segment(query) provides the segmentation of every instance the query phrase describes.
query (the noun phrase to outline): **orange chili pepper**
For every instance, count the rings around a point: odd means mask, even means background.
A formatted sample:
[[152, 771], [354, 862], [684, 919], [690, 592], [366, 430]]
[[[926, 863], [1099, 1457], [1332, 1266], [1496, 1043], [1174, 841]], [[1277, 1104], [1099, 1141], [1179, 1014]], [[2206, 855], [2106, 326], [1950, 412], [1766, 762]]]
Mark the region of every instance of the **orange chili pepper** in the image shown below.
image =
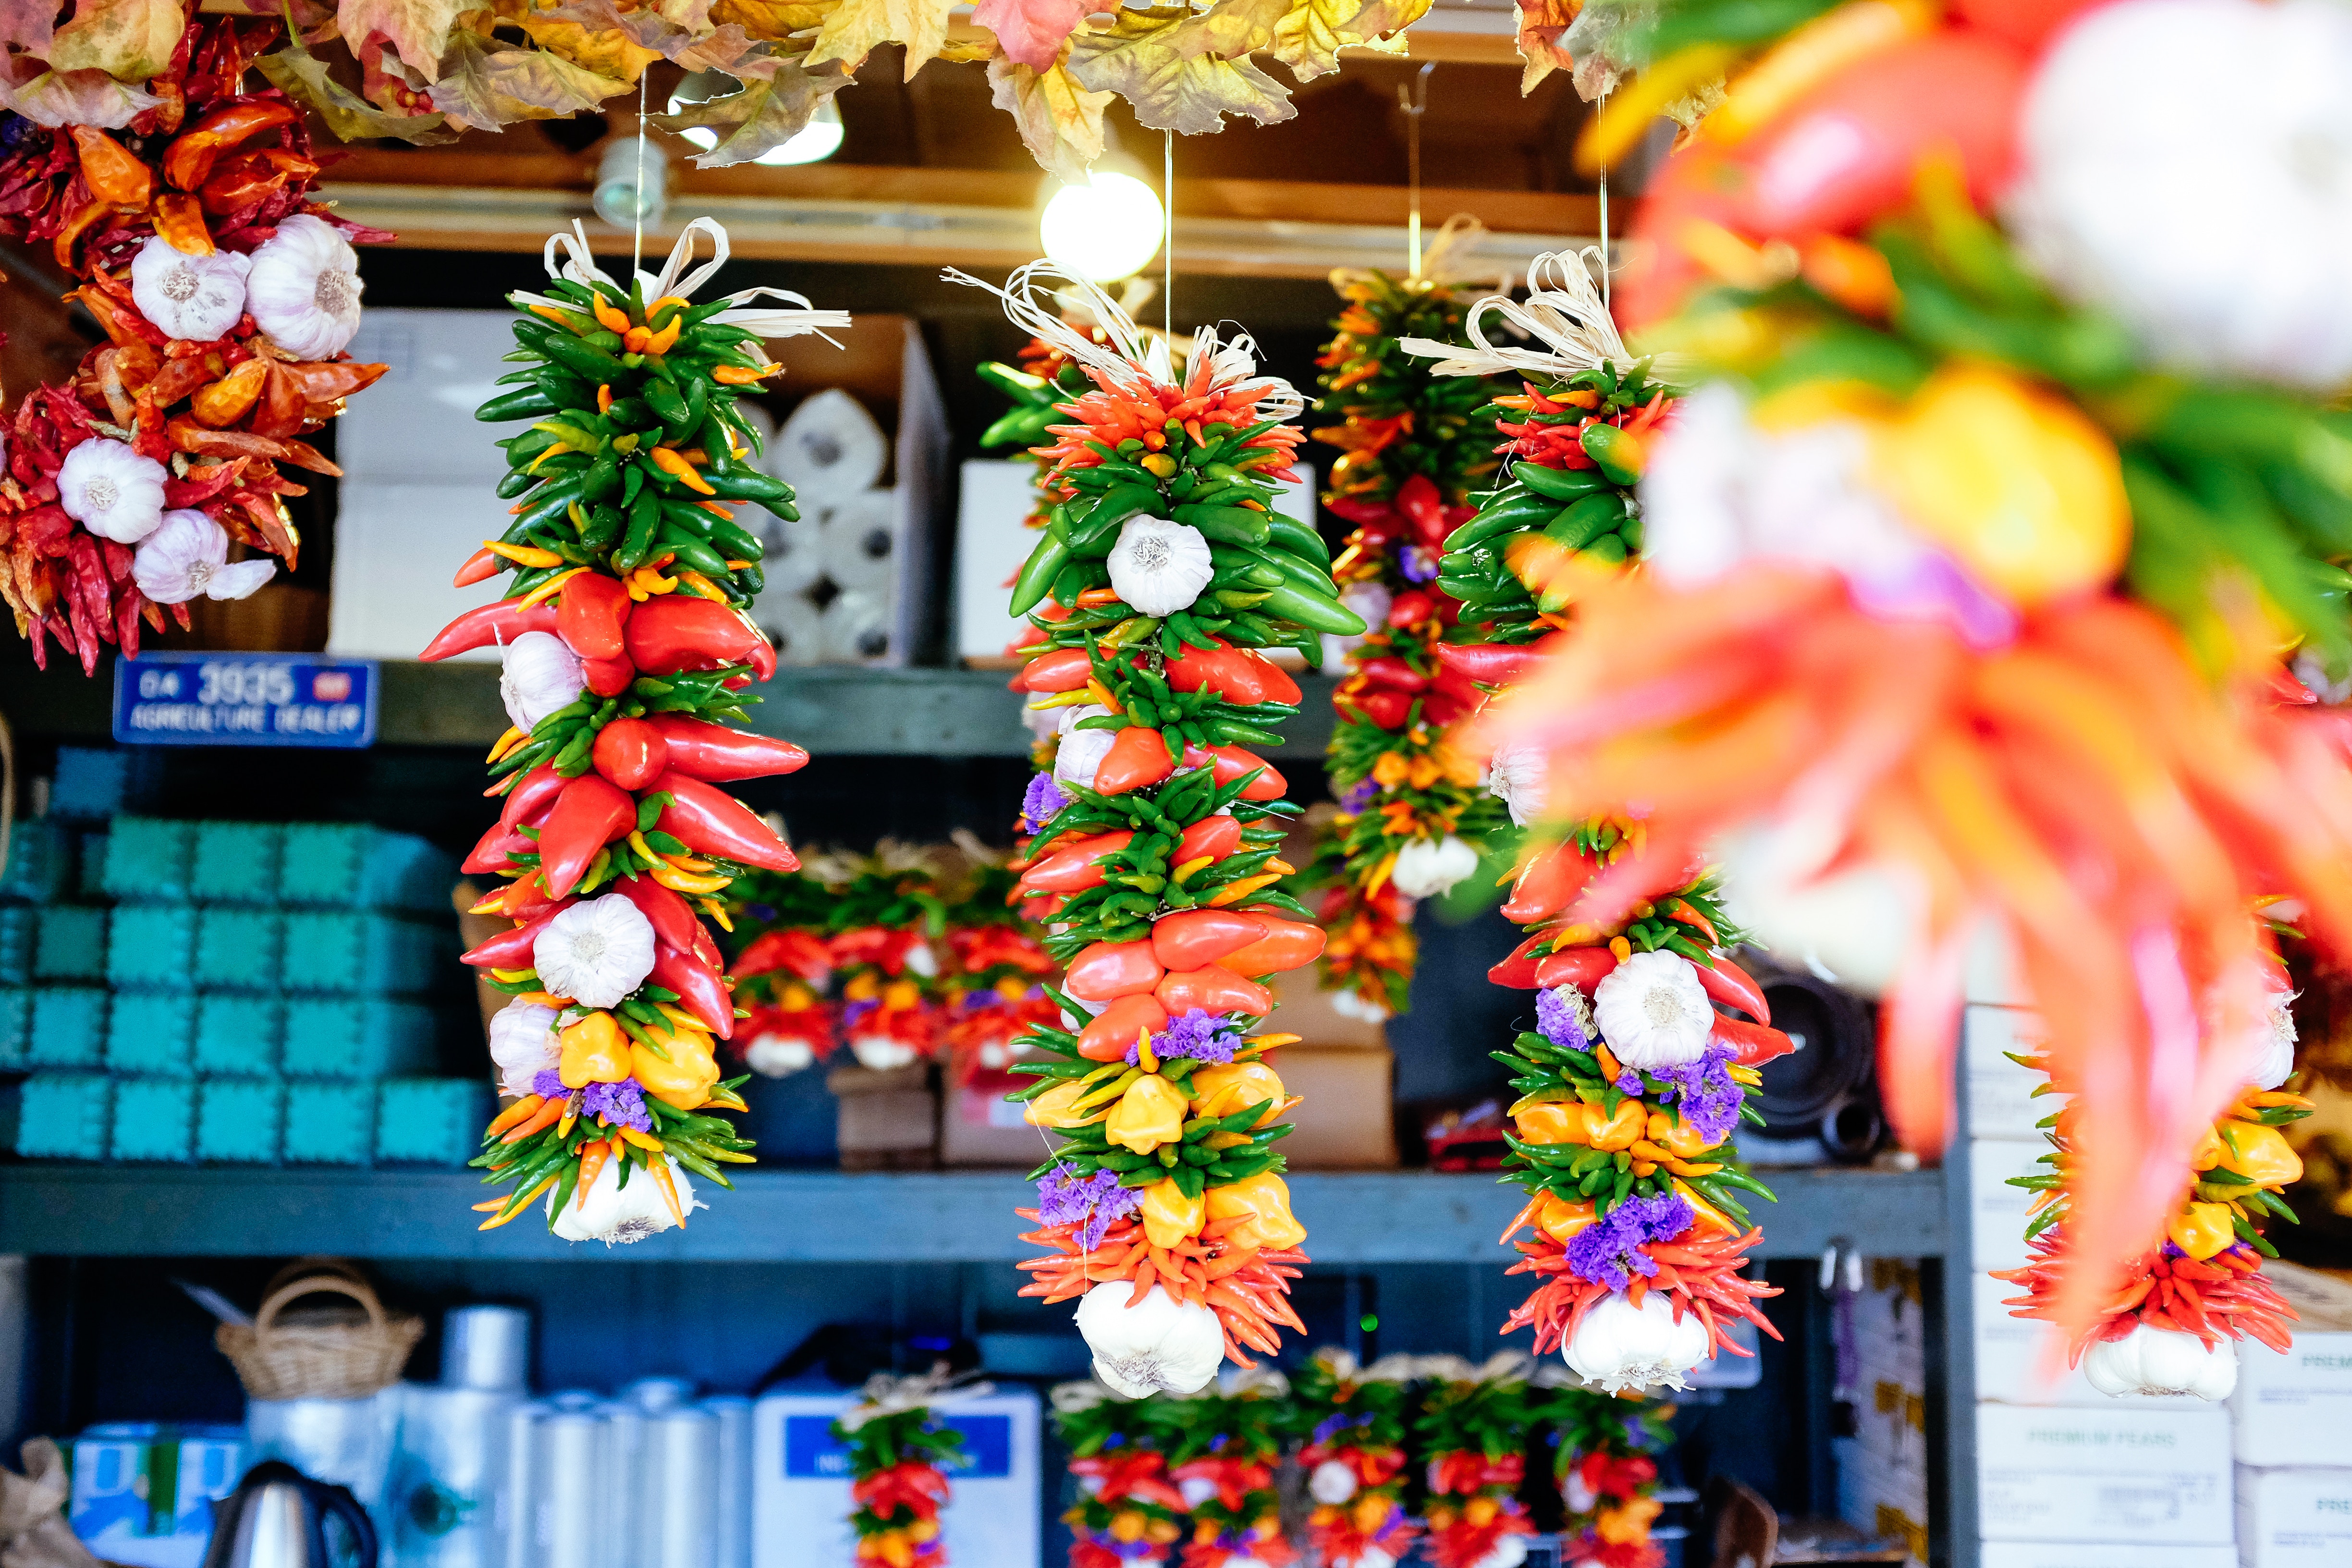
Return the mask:
[[89, 126], [74, 125], [70, 131], [84, 179], [96, 199], [130, 211], [144, 210], [152, 196], [154, 174], [146, 163], [104, 132]]
[[165, 152], [162, 164], [165, 181], [181, 191], [194, 192], [205, 183], [221, 153], [270, 129], [295, 122], [298, 111], [283, 101], [259, 100], [212, 110], [175, 140]]
[[500, 1112], [490, 1123], [487, 1131], [490, 1134], [500, 1133], [535, 1113], [545, 1102], [542, 1097], [534, 1094], [526, 1096]]
[[516, 1143], [552, 1125], [564, 1115], [566, 1108], [572, 1102], [569, 1095], [543, 1100], [537, 1110], [505, 1133], [500, 1141], [503, 1145]]
[[182, 253], [195, 256], [210, 255], [215, 249], [198, 196], [173, 192], [155, 197], [151, 215], [157, 233]]
[[198, 390], [193, 396], [189, 412], [197, 422], [217, 429], [234, 424], [249, 413], [262, 392], [269, 362], [257, 357], [247, 360], [220, 379]]
[[758, 369], [724, 364], [715, 367], [711, 373], [713, 379], [722, 385], [741, 385], [753, 384], [762, 379], [781, 373], [783, 368], [781, 363], [772, 362]]
[[686, 458], [671, 447], [656, 446], [651, 451], [651, 458], [656, 468], [678, 480], [691, 489], [704, 495], [715, 495], [715, 489], [707, 482]]
[[674, 347], [679, 337], [684, 322], [684, 313], [674, 317], [663, 329], [650, 333], [643, 351], [657, 355], [665, 354]]
[[[61, 268], [70, 270], [74, 268], [73, 253], [78, 241], [88, 230], [109, 215], [110, 209], [104, 201], [93, 199], [68, 219], [52, 239], [53, 256]], [[102, 312], [100, 318], [102, 324], [108, 319]]]
[[610, 384], [600, 384], [597, 389], [597, 403], [599, 415], [609, 414], [613, 401]]
[[634, 329], [627, 313], [608, 303], [599, 293], [592, 301], [592, 310], [595, 319], [605, 329], [625, 336]]
[[597, 1178], [604, 1164], [613, 1152], [607, 1142], [600, 1140], [584, 1145], [581, 1151], [579, 1174], [575, 1190], [575, 1203], [583, 1206], [590, 1189]]

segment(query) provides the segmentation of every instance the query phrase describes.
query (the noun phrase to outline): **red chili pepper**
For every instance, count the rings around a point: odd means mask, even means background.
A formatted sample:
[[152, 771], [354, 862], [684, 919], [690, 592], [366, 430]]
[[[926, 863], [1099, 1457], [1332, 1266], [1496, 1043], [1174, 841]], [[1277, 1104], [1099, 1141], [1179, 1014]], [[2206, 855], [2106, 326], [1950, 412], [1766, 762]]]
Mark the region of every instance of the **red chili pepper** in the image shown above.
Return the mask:
[[1022, 874], [1017, 890], [1071, 893], [1101, 884], [1106, 875], [1095, 861], [1123, 847], [1134, 837], [1132, 832], [1118, 832], [1077, 839], [1057, 841], [1054, 852]]
[[1612, 950], [1604, 946], [1571, 948], [1548, 955], [1538, 965], [1537, 981], [1539, 987], [1549, 988], [1563, 984], [1574, 984], [1587, 993], [1618, 966], [1618, 959]]
[[719, 970], [685, 952], [657, 943], [654, 965], [649, 977], [652, 983], [679, 994], [679, 1006], [707, 1025], [719, 1039], [730, 1038], [734, 1022], [732, 998]]
[[775, 670], [775, 651], [756, 626], [730, 606], [681, 593], [655, 597], [637, 606], [628, 617], [625, 636], [628, 658], [640, 671], [655, 676], [714, 669], [730, 664], [749, 663], [758, 680], [771, 679]]
[[1523, 940], [1506, 959], [1490, 967], [1487, 976], [1491, 984], [1512, 988], [1531, 989], [1538, 985], [1538, 967], [1534, 950], [1549, 940], [1548, 933], [1538, 933]]
[[585, 874], [598, 851], [635, 828], [638, 808], [629, 795], [591, 772], [569, 781], [541, 831], [539, 846], [542, 879], [550, 893], [560, 898], [572, 892]]
[[557, 597], [559, 609], [558, 632], [572, 651], [583, 658], [613, 659], [623, 656], [625, 646], [625, 626], [631, 616], [632, 601], [626, 588], [617, 579], [585, 571], [566, 580]]
[[1064, 987], [1070, 995], [1090, 1001], [1108, 1002], [1122, 996], [1151, 992], [1165, 972], [1154, 955], [1152, 943], [1147, 940], [1119, 943], [1097, 942], [1076, 953], [1065, 975]]
[[531, 840], [499, 823], [495, 823], [480, 837], [477, 844], [461, 863], [461, 870], [474, 874], [501, 872], [511, 868], [513, 855], [531, 852], [536, 847]]
[[453, 586], [463, 588], [486, 581], [499, 574], [505, 567], [502, 559], [486, 547], [470, 555], [453, 578]]
[[1335, 698], [1335, 706], [1354, 712], [1378, 728], [1386, 731], [1402, 730], [1411, 714], [1412, 698], [1407, 692], [1383, 688], [1347, 693]]
[[417, 658], [425, 661], [436, 661], [495, 644], [509, 645], [527, 631], [556, 631], [558, 612], [554, 605], [544, 603], [522, 608], [516, 601], [500, 600], [463, 614], [450, 623], [430, 641]]
[[749, 943], [738, 959], [733, 972], [741, 978], [785, 969], [813, 983], [822, 984], [835, 966], [827, 943], [812, 932], [792, 930], [767, 931]]
[[1126, 995], [1112, 1002], [1080, 1033], [1077, 1047], [1079, 1055], [1092, 1061], [1106, 1062], [1122, 1060], [1128, 1051], [1136, 1046], [1140, 1030], [1155, 1034], [1165, 1031], [1170, 1022], [1168, 1011], [1149, 993]]
[[1196, 1007], [1213, 1015], [1244, 1014], [1261, 1018], [1274, 1009], [1274, 997], [1265, 988], [1229, 970], [1213, 966], [1200, 970], [1169, 973], [1157, 986], [1154, 994], [1173, 1017]]
[[1239, 821], [1233, 816], [1219, 815], [1206, 817], [1184, 829], [1170, 859], [1171, 867], [1179, 867], [1203, 857], [1220, 860], [1240, 847], [1242, 829]]
[[461, 963], [471, 966], [507, 969], [530, 968], [536, 963], [531, 952], [537, 937], [561, 910], [579, 901], [569, 898], [559, 900], [544, 913], [517, 927], [491, 938], [461, 954]]
[[520, 825], [536, 826], [561, 795], [568, 780], [557, 772], [551, 763], [542, 763], [527, 771], [509, 794], [500, 813], [499, 826], [510, 832]]
[[662, 812], [657, 826], [696, 851], [718, 856], [744, 865], [779, 871], [796, 871], [800, 863], [789, 846], [758, 816], [725, 793], [671, 768], [653, 783], [650, 793], [669, 793], [674, 799]]
[[1957, 17], [2029, 50], [2037, 50], [2068, 22], [2100, 0], [1955, 0], [1950, 11]]
[[618, 697], [625, 691], [636, 676], [636, 669], [625, 656], [608, 659], [585, 658], [582, 659], [583, 680], [589, 689], [601, 697]]
[[1392, 599], [1387, 619], [1388, 626], [1401, 629], [1412, 627], [1430, 619], [1436, 613], [1436, 601], [1431, 593], [1418, 589], [1402, 592]]
[[597, 734], [591, 754], [595, 771], [623, 790], [639, 790], [670, 764], [669, 751], [663, 734], [646, 720], [619, 717], [610, 721]]
[[1249, 945], [1215, 960], [1215, 965], [1252, 978], [1295, 970], [1318, 958], [1326, 947], [1327, 934], [1318, 925], [1260, 912], [1255, 916], [1267, 927], [1265, 935]]
[[658, 942], [679, 951], [693, 952], [703, 932], [690, 907], [680, 894], [654, 881], [649, 875], [615, 878], [609, 890], [627, 898], [652, 924]]
[[1537, 855], [1519, 873], [1509, 899], [1501, 907], [1506, 918], [1523, 925], [1549, 919], [1568, 908], [1599, 868], [1592, 860], [1572, 844], [1564, 842]]
[[1515, 646], [1494, 644], [1466, 645], [1440, 644], [1435, 649], [1438, 660], [1446, 668], [1480, 686], [1499, 687], [1517, 680], [1539, 655], [1535, 646]]
[[1170, 777], [1175, 769], [1160, 731], [1139, 725], [1121, 730], [1096, 770], [1093, 787], [1103, 795], [1119, 795], [1155, 784]]
[[1275, 663], [1248, 651], [1230, 648], [1220, 640], [1217, 651], [1187, 650], [1180, 659], [1167, 665], [1165, 673], [1172, 689], [1182, 693], [1209, 689], [1238, 705], [1253, 705], [1263, 702], [1297, 703], [1302, 696], [1295, 681]]
[[1197, 909], [1167, 914], [1153, 925], [1150, 940], [1154, 956], [1163, 968], [1172, 971], [1195, 971], [1255, 943], [1265, 935], [1268, 928], [1261, 919], [1221, 909]]
[[501, 911], [510, 920], [531, 921], [558, 908], [564, 901], [550, 899], [536, 870], [528, 873], [511, 884], [501, 904]]
[[712, 783], [787, 774], [805, 765], [809, 756], [803, 748], [782, 740], [740, 731], [719, 725], [674, 713], [652, 716], [647, 721], [662, 737], [667, 747], [670, 768], [691, 777]]
[[1377, 656], [1360, 661], [1356, 667], [1359, 673], [1376, 685], [1409, 693], [1421, 692], [1431, 684], [1430, 678], [1415, 670], [1402, 658], [1393, 656]]
[[1713, 963], [1693, 963], [1702, 984], [1713, 1000], [1748, 1014], [1758, 1022], [1769, 1026], [1771, 1021], [1769, 1005], [1761, 989], [1752, 977], [1727, 958], [1717, 957]]
[[1046, 653], [1024, 666], [1009, 683], [1010, 689], [1036, 693], [1061, 692], [1082, 688], [1092, 674], [1092, 660], [1085, 648], [1064, 648]]
[[1718, 1015], [1715, 1020], [1713, 1037], [1737, 1051], [1736, 1060], [1739, 1065], [1757, 1067], [1790, 1053], [1797, 1047], [1787, 1034], [1763, 1025], [1745, 1022]]
[[1206, 761], [1213, 768], [1213, 781], [1221, 786], [1255, 771], [1260, 775], [1241, 793], [1240, 798], [1254, 801], [1281, 798], [1286, 792], [1286, 782], [1281, 773], [1270, 764], [1238, 745], [1224, 745], [1204, 750], [1187, 748], [1184, 765], [1194, 768]]
[[283, 100], [263, 99], [213, 110], [182, 132], [164, 152], [162, 167], [166, 181], [182, 191], [194, 191], [205, 184], [221, 153], [268, 130], [295, 122], [299, 114]]

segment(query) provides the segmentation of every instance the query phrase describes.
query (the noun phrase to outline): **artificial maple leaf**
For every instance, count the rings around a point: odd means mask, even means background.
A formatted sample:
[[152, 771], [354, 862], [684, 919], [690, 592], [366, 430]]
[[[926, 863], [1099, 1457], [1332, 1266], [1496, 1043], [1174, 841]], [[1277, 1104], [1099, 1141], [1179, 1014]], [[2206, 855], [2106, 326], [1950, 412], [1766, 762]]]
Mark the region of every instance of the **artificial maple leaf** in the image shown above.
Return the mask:
[[593, 28], [578, 21], [535, 10], [521, 17], [520, 25], [534, 43], [588, 71], [621, 81], [625, 85], [635, 85], [646, 66], [665, 57], [661, 49], [645, 47], [625, 29], [614, 26]]
[[625, 89], [625, 83], [576, 66], [554, 53], [543, 49], [495, 47], [468, 30], [453, 33], [450, 48], [440, 63], [440, 74], [428, 97], [451, 121], [492, 129], [516, 121], [564, 117], [583, 110]]
[[58, 7], [55, 0], [0, 0], [0, 44], [13, 45], [36, 57], [46, 58], [53, 37], [55, 21]]
[[[995, 35], [1004, 57], [1036, 72], [1056, 69], [1063, 43], [1095, 7], [1093, 0], [980, 0], [973, 9], [973, 22]], [[992, 84], [999, 79], [992, 64]], [[1000, 107], [1008, 107], [1000, 96]]]
[[1287, 0], [1227, 0], [1204, 14], [1176, 7], [1118, 11], [1110, 27], [1073, 34], [1066, 69], [1087, 89], [1113, 92], [1128, 100], [1144, 127], [1193, 135], [1220, 131], [1224, 113], [1244, 114], [1266, 125], [1293, 119], [1297, 111], [1285, 88], [1251, 64], [1246, 57], [1287, 6]]
[[788, 140], [807, 125], [820, 101], [850, 82], [847, 72], [837, 68], [810, 71], [795, 61], [777, 60], [771, 79], [749, 82], [740, 92], [693, 104], [677, 113], [648, 116], [647, 124], [676, 133], [693, 128], [706, 128], [720, 133], [719, 142], [692, 159], [698, 167], [719, 168], [753, 161]]
[[1338, 51], [1342, 47], [1363, 47], [1397, 35], [1429, 11], [1433, 0], [1297, 0], [1272, 28], [1271, 51], [1302, 83], [1339, 68]]
[[167, 68], [186, 25], [180, 0], [82, 0], [71, 22], [55, 30], [45, 57], [53, 70], [64, 72], [86, 69], [101, 70], [121, 81], [140, 83]]
[[1104, 150], [1103, 114], [1114, 95], [1087, 89], [1072, 78], [1062, 61], [1066, 46], [1046, 69], [1040, 71], [1013, 59], [1008, 51], [989, 59], [988, 73], [993, 104], [1013, 115], [1024, 142], [1041, 168], [1066, 184], [1085, 184], [1089, 167]]
[[1575, 20], [1581, 0], [1518, 0], [1515, 6], [1515, 26], [1517, 50], [1523, 60], [1522, 91], [1523, 97], [1555, 69], [1574, 69], [1574, 58], [1559, 46], [1559, 39]]
[[900, 43], [905, 48], [904, 79], [910, 81], [921, 66], [939, 55], [946, 42], [949, 17], [958, 0], [844, 0], [823, 22], [806, 60], [810, 67], [838, 60], [854, 72], [876, 46], [887, 42]]
[[743, 68], [761, 44], [733, 20], [714, 27], [709, 21], [709, 7], [698, 0], [690, 0], [690, 8], [680, 8], [680, 14], [693, 18], [694, 26], [687, 26], [656, 9], [622, 9], [612, 0], [568, 0], [553, 9], [532, 13], [540, 22], [573, 23], [595, 32], [616, 32], [635, 47], [656, 58], [666, 57], [690, 71], [719, 70], [745, 78], [758, 73]]
[[472, 0], [341, 0], [337, 14], [338, 32], [355, 47], [378, 32], [387, 37], [399, 58], [430, 83], [437, 80], [441, 59], [449, 51], [452, 28], [460, 11], [477, 8]]
[[296, 100], [310, 107], [341, 142], [351, 142], [369, 138], [390, 137], [422, 145], [454, 140], [457, 133], [446, 129], [445, 117], [439, 113], [403, 114], [382, 110], [331, 79], [327, 63], [308, 51], [298, 30], [290, 35], [285, 48], [259, 57], [254, 63], [267, 79]]
[[112, 130], [127, 126], [140, 113], [157, 105], [159, 100], [98, 69], [37, 72], [20, 85], [13, 80], [14, 61], [0, 72], [0, 108], [13, 110], [33, 123], [57, 130], [73, 124]]
[[753, 39], [779, 41], [799, 32], [819, 27], [838, 6], [840, 0], [715, 0], [709, 14], [710, 20], [721, 26], [739, 25]]

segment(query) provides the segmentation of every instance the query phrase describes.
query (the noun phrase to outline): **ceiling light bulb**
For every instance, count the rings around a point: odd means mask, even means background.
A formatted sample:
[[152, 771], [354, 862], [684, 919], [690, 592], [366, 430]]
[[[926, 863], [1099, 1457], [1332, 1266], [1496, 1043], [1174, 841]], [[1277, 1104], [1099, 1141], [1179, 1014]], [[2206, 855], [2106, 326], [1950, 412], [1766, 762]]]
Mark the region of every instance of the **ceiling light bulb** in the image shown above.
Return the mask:
[[1133, 275], [1149, 263], [1160, 247], [1165, 213], [1157, 193], [1144, 182], [1128, 174], [1097, 170], [1087, 185], [1063, 185], [1046, 205], [1040, 221], [1042, 247], [1049, 258], [1074, 274], [1098, 283], [1113, 282]]

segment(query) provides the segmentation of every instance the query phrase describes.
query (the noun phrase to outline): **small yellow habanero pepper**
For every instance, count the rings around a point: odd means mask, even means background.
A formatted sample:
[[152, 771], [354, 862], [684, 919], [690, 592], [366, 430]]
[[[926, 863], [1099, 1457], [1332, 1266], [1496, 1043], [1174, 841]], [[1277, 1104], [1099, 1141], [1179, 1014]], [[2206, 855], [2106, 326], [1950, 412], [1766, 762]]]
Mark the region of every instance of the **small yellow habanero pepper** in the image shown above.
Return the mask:
[[581, 1089], [593, 1082], [618, 1082], [630, 1077], [630, 1041], [609, 1013], [599, 1011], [589, 1014], [561, 1031], [560, 1079], [566, 1089]]
[[2281, 1189], [2301, 1179], [2304, 1163], [2277, 1128], [2257, 1123], [2230, 1122], [2222, 1129], [2224, 1152], [2220, 1163], [2223, 1167], [2266, 1188]]
[[2192, 1258], [2201, 1261], [2210, 1258], [2236, 1241], [2231, 1206], [2225, 1204], [2193, 1201], [2167, 1225], [2167, 1237]]
[[1151, 1073], [1139, 1078], [1129, 1087], [1107, 1120], [1104, 1131], [1108, 1141], [1139, 1154], [1151, 1154], [1160, 1144], [1180, 1142], [1187, 1106], [1184, 1095], [1165, 1079]]
[[1186, 1197], [1174, 1180], [1163, 1180], [1141, 1190], [1140, 1218], [1150, 1245], [1163, 1248], [1176, 1246], [1198, 1235], [1205, 1220], [1204, 1197]]
[[646, 1093], [683, 1110], [701, 1106], [720, 1076], [707, 1037], [682, 1029], [663, 1044], [669, 1057], [666, 1061], [643, 1044], [632, 1045], [631, 1071]]
[[1537, 1102], [1513, 1111], [1517, 1137], [1524, 1142], [1538, 1144], [1583, 1143], [1587, 1132], [1582, 1103], [1573, 1100]]
[[1534, 1220], [1538, 1228], [1554, 1241], [1564, 1244], [1580, 1232], [1596, 1222], [1593, 1205], [1587, 1202], [1568, 1202], [1550, 1193], [1540, 1195]]
[[1293, 1216], [1286, 1184], [1275, 1173], [1267, 1173], [1206, 1191], [1206, 1218], [1214, 1221], [1247, 1215], [1246, 1222], [1225, 1234], [1235, 1245], [1270, 1250], [1284, 1250], [1297, 1246], [1308, 1233]]
[[1255, 1125], [1265, 1127], [1278, 1116], [1286, 1100], [1284, 1086], [1274, 1069], [1258, 1060], [1210, 1066], [1195, 1071], [1192, 1078], [1193, 1115], [1205, 1119], [1227, 1116], [1263, 1100], [1269, 1103]]
[[1082, 1112], [1073, 1109], [1075, 1103], [1092, 1092], [1092, 1087], [1072, 1079], [1058, 1084], [1027, 1103], [1024, 1111], [1024, 1120], [1031, 1125], [1045, 1128], [1063, 1129], [1086, 1125], [1101, 1119], [1103, 1112]]
[[1684, 1181], [1676, 1179], [1672, 1182], [1673, 1190], [1692, 1205], [1697, 1225], [1713, 1227], [1722, 1235], [1735, 1237], [1745, 1234], [1745, 1227], [1736, 1223], [1725, 1213], [1701, 1197]]
[[1686, 1121], [1654, 1110], [1648, 1115], [1646, 1124], [1648, 1141], [1665, 1149], [1677, 1157], [1687, 1160], [1705, 1152], [1713, 1146]]

